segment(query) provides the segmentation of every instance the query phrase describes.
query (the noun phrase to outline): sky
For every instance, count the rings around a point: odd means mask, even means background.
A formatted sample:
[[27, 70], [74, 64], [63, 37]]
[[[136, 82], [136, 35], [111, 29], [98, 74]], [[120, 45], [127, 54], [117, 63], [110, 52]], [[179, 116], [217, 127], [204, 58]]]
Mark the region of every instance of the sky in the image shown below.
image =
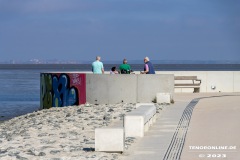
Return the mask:
[[147, 56], [151, 59], [158, 60], [240, 60], [240, 0], [20, 0], [0, 0], [0, 61], [15, 60], [27, 60], [36, 58], [42, 60], [52, 59], [65, 60], [94, 60], [97, 55], [101, 56], [103, 60], [121, 60], [126, 57], [129, 60], [140, 60]]

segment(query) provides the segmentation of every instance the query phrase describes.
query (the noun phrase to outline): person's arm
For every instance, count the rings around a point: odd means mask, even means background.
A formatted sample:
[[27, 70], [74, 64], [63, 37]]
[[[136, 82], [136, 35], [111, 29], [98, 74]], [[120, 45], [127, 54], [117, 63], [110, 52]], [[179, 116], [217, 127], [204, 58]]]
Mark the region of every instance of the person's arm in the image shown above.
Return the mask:
[[104, 68], [102, 68], [102, 74], [104, 74]]
[[145, 64], [145, 66], [146, 70], [141, 72], [143, 74], [147, 74], [149, 72], [149, 68], [147, 64]]
[[129, 64], [128, 66], [129, 72], [131, 69], [130, 65]]
[[104, 68], [102, 63], [102, 67], [101, 71], [102, 69], [102, 74], [104, 74]]
[[128, 65], [127, 68], [127, 74], [130, 74], [130, 65]]

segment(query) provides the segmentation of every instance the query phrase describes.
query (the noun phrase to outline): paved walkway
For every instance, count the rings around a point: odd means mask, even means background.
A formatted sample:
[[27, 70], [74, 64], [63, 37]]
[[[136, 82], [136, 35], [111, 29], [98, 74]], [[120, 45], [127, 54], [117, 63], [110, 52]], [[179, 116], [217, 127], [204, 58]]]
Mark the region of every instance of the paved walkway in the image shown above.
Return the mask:
[[[181, 160], [210, 159], [206, 156], [211, 156], [211, 159], [220, 159], [216, 156], [221, 156], [221, 158], [236, 160], [234, 159], [240, 159], [240, 142], [239, 138], [240, 132], [240, 94], [235, 93], [228, 94], [230, 93], [213, 93], [195, 94], [186, 93], [182, 94], [175, 94], [174, 99], [175, 99], [175, 103], [166, 108], [162, 114], [153, 125], [143, 138], [139, 139], [139, 141], [132, 146], [131, 149], [124, 153], [126, 160], [167, 160], [176, 159], [174, 160], [183, 159]], [[193, 149], [193, 147], [204, 147], [204, 146], [208, 147], [223, 146], [228, 146], [234, 148], [231, 150], [218, 150], [222, 152], [216, 152], [208, 149], [202, 150]], [[235, 145], [237, 149], [234, 149]]]
[[236, 160], [240, 160], [240, 95], [233, 96], [227, 94], [223, 94], [218, 96], [212, 96], [201, 99], [195, 108], [193, 114], [187, 135], [181, 158], [183, 160], [190, 160], [221, 159]]

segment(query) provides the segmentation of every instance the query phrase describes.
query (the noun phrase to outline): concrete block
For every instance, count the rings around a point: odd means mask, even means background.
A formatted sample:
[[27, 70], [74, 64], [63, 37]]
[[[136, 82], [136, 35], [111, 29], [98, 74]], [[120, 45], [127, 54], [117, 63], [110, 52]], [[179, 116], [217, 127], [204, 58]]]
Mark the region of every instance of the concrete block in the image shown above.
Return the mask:
[[123, 152], [124, 148], [125, 144], [124, 146], [125, 139], [124, 132], [124, 128], [122, 127], [117, 127], [115, 128], [111, 127], [108, 127], [104, 128], [96, 128], [95, 131], [95, 151], [115, 152]]
[[124, 119], [124, 123], [125, 133], [126, 137], [143, 137], [144, 135], [144, 116], [142, 115], [125, 115]]
[[148, 121], [144, 126], [144, 132], [147, 132], [149, 129], [150, 126]]
[[155, 116], [151, 117], [151, 119], [147, 122], [149, 123], [149, 127], [153, 125], [153, 117]]
[[156, 107], [153, 105], [144, 105], [142, 106], [141, 106], [129, 113], [125, 115], [124, 119], [124, 123], [125, 133], [126, 137], [143, 137], [145, 131], [148, 131], [150, 123], [153, 123], [150, 121], [156, 113]]
[[156, 94], [157, 102], [158, 103], [166, 103], [170, 104], [171, 102], [171, 94], [169, 93], [158, 93]]

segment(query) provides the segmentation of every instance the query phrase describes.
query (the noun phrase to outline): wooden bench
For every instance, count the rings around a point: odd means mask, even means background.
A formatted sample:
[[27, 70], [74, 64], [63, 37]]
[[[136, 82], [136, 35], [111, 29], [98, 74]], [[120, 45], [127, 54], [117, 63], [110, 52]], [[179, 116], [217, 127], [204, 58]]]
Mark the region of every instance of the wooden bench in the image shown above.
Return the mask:
[[[194, 88], [194, 92], [199, 92], [201, 81], [201, 79], [198, 79], [197, 76], [176, 76], [174, 77], [175, 83], [175, 88]], [[177, 83], [180, 81], [185, 81], [182, 83]]]

